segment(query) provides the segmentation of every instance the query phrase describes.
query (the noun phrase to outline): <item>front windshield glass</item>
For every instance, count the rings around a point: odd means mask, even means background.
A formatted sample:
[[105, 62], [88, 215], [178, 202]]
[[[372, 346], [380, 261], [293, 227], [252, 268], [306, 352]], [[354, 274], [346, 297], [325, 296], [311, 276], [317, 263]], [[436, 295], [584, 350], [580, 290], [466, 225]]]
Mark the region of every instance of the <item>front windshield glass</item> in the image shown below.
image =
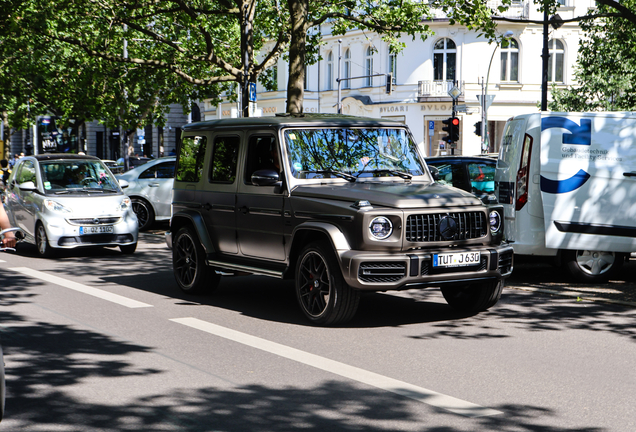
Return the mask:
[[351, 181], [361, 178], [395, 176], [405, 178], [424, 175], [425, 169], [417, 154], [416, 147], [406, 130], [401, 128], [335, 129], [289, 129], [285, 131], [285, 139], [292, 175], [299, 179], [324, 178], [344, 178]]
[[46, 192], [56, 194], [86, 191], [119, 192], [118, 182], [112, 175], [108, 169], [101, 161], [93, 160], [52, 160], [50, 161], [40, 161], [41, 172], [43, 181], [43, 185]]

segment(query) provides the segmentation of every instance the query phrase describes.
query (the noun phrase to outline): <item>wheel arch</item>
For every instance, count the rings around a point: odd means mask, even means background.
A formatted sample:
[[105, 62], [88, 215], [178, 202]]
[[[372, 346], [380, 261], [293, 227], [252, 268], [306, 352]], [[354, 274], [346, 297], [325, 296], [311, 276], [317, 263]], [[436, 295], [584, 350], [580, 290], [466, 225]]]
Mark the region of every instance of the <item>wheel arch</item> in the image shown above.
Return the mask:
[[297, 226], [292, 234], [292, 240], [289, 255], [289, 263], [285, 278], [288, 279], [293, 277], [297, 262], [301, 249], [308, 244], [317, 241], [327, 241], [331, 246], [341, 267], [342, 267], [342, 261], [341, 254], [351, 249], [348, 241], [340, 229], [335, 225], [323, 222], [309, 222]]
[[170, 229], [173, 235], [173, 239], [178, 230], [186, 226], [192, 227], [195, 231], [207, 255], [216, 251], [215, 250], [210, 238], [209, 234], [202, 216], [198, 212], [190, 210], [185, 210], [177, 213], [172, 216], [170, 225]]

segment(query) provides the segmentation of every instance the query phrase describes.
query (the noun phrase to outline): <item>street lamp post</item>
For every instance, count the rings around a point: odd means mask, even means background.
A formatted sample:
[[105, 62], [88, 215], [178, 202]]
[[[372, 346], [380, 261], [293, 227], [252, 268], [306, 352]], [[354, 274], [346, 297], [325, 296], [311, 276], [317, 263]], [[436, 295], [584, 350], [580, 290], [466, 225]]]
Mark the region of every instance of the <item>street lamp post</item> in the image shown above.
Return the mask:
[[[481, 102], [482, 106], [482, 112], [481, 135], [481, 147], [482, 153], [487, 153], [486, 142], [485, 136], [488, 129], [487, 126], [487, 112], [489, 104], [488, 103], [488, 86], [490, 70], [491, 68], [495, 53], [501, 42], [505, 39], [512, 37], [514, 33], [510, 29], [503, 34], [502, 39], [498, 41], [494, 49], [490, 60], [485, 83], [484, 90], [482, 93], [482, 98]], [[483, 84], [483, 76], [482, 79], [482, 86]]]

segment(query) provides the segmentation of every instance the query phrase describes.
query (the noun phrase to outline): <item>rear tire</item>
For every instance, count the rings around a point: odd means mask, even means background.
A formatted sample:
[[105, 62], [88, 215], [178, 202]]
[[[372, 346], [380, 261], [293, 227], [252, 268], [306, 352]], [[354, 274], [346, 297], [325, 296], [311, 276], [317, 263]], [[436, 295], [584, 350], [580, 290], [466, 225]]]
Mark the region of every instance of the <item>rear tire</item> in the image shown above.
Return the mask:
[[568, 272], [578, 281], [586, 283], [591, 283], [606, 282], [620, 270], [625, 260], [625, 254], [612, 252], [603, 252], [583, 250], [573, 250], [569, 251], [564, 251], [563, 257], [564, 261], [564, 265]]
[[314, 242], [305, 247], [301, 252], [297, 262], [295, 275], [296, 283], [295, 287], [298, 302], [304, 314], [312, 323], [320, 325], [332, 325], [345, 323], [354, 316], [359, 304], [360, 292], [350, 287], [344, 280], [337, 260], [330, 245], [325, 242]]
[[191, 294], [196, 294], [215, 291], [220, 282], [221, 276], [217, 273], [213, 267], [207, 266], [205, 252], [199, 241], [198, 237], [192, 228], [188, 227], [182, 227], [178, 231], [174, 239], [172, 248], [173, 256], [173, 270], [176, 281], [180, 289], [186, 293]]
[[50, 244], [49, 246], [48, 237], [44, 225], [39, 221], [36, 226], [35, 238], [36, 242], [37, 251], [40, 257], [48, 258], [52, 255]]
[[455, 309], [462, 312], [480, 312], [488, 309], [496, 304], [500, 300], [504, 285], [504, 280], [498, 281], [491, 281], [479, 284], [475, 284], [457, 287], [445, 287], [441, 288], [442, 293], [448, 304]]
[[146, 230], [150, 228], [153, 224], [155, 219], [154, 211], [150, 203], [143, 199], [139, 198], [131, 198], [132, 206], [132, 211], [136, 214], [138, 221], [138, 226], [140, 231]]

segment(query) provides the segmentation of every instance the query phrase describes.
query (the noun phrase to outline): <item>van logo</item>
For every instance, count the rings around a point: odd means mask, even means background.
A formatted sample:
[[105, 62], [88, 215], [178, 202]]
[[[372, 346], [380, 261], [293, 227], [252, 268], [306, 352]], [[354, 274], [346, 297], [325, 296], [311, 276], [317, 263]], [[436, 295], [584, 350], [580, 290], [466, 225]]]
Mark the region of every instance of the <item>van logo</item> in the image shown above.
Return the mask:
[[[563, 144], [585, 145], [591, 145], [591, 127], [592, 123], [590, 119], [581, 119], [580, 125], [570, 119], [563, 117], [544, 117], [541, 122], [541, 131], [552, 128], [559, 128], [566, 129], [569, 133], [562, 134], [562, 140]], [[557, 194], [570, 192], [580, 188], [590, 178], [590, 174], [581, 169], [576, 174], [569, 178], [561, 180], [553, 180], [540, 176], [540, 188], [542, 192]]]
[[444, 240], [449, 240], [453, 238], [457, 232], [457, 222], [452, 217], [448, 216], [443, 216], [440, 220], [438, 227], [439, 233]]

